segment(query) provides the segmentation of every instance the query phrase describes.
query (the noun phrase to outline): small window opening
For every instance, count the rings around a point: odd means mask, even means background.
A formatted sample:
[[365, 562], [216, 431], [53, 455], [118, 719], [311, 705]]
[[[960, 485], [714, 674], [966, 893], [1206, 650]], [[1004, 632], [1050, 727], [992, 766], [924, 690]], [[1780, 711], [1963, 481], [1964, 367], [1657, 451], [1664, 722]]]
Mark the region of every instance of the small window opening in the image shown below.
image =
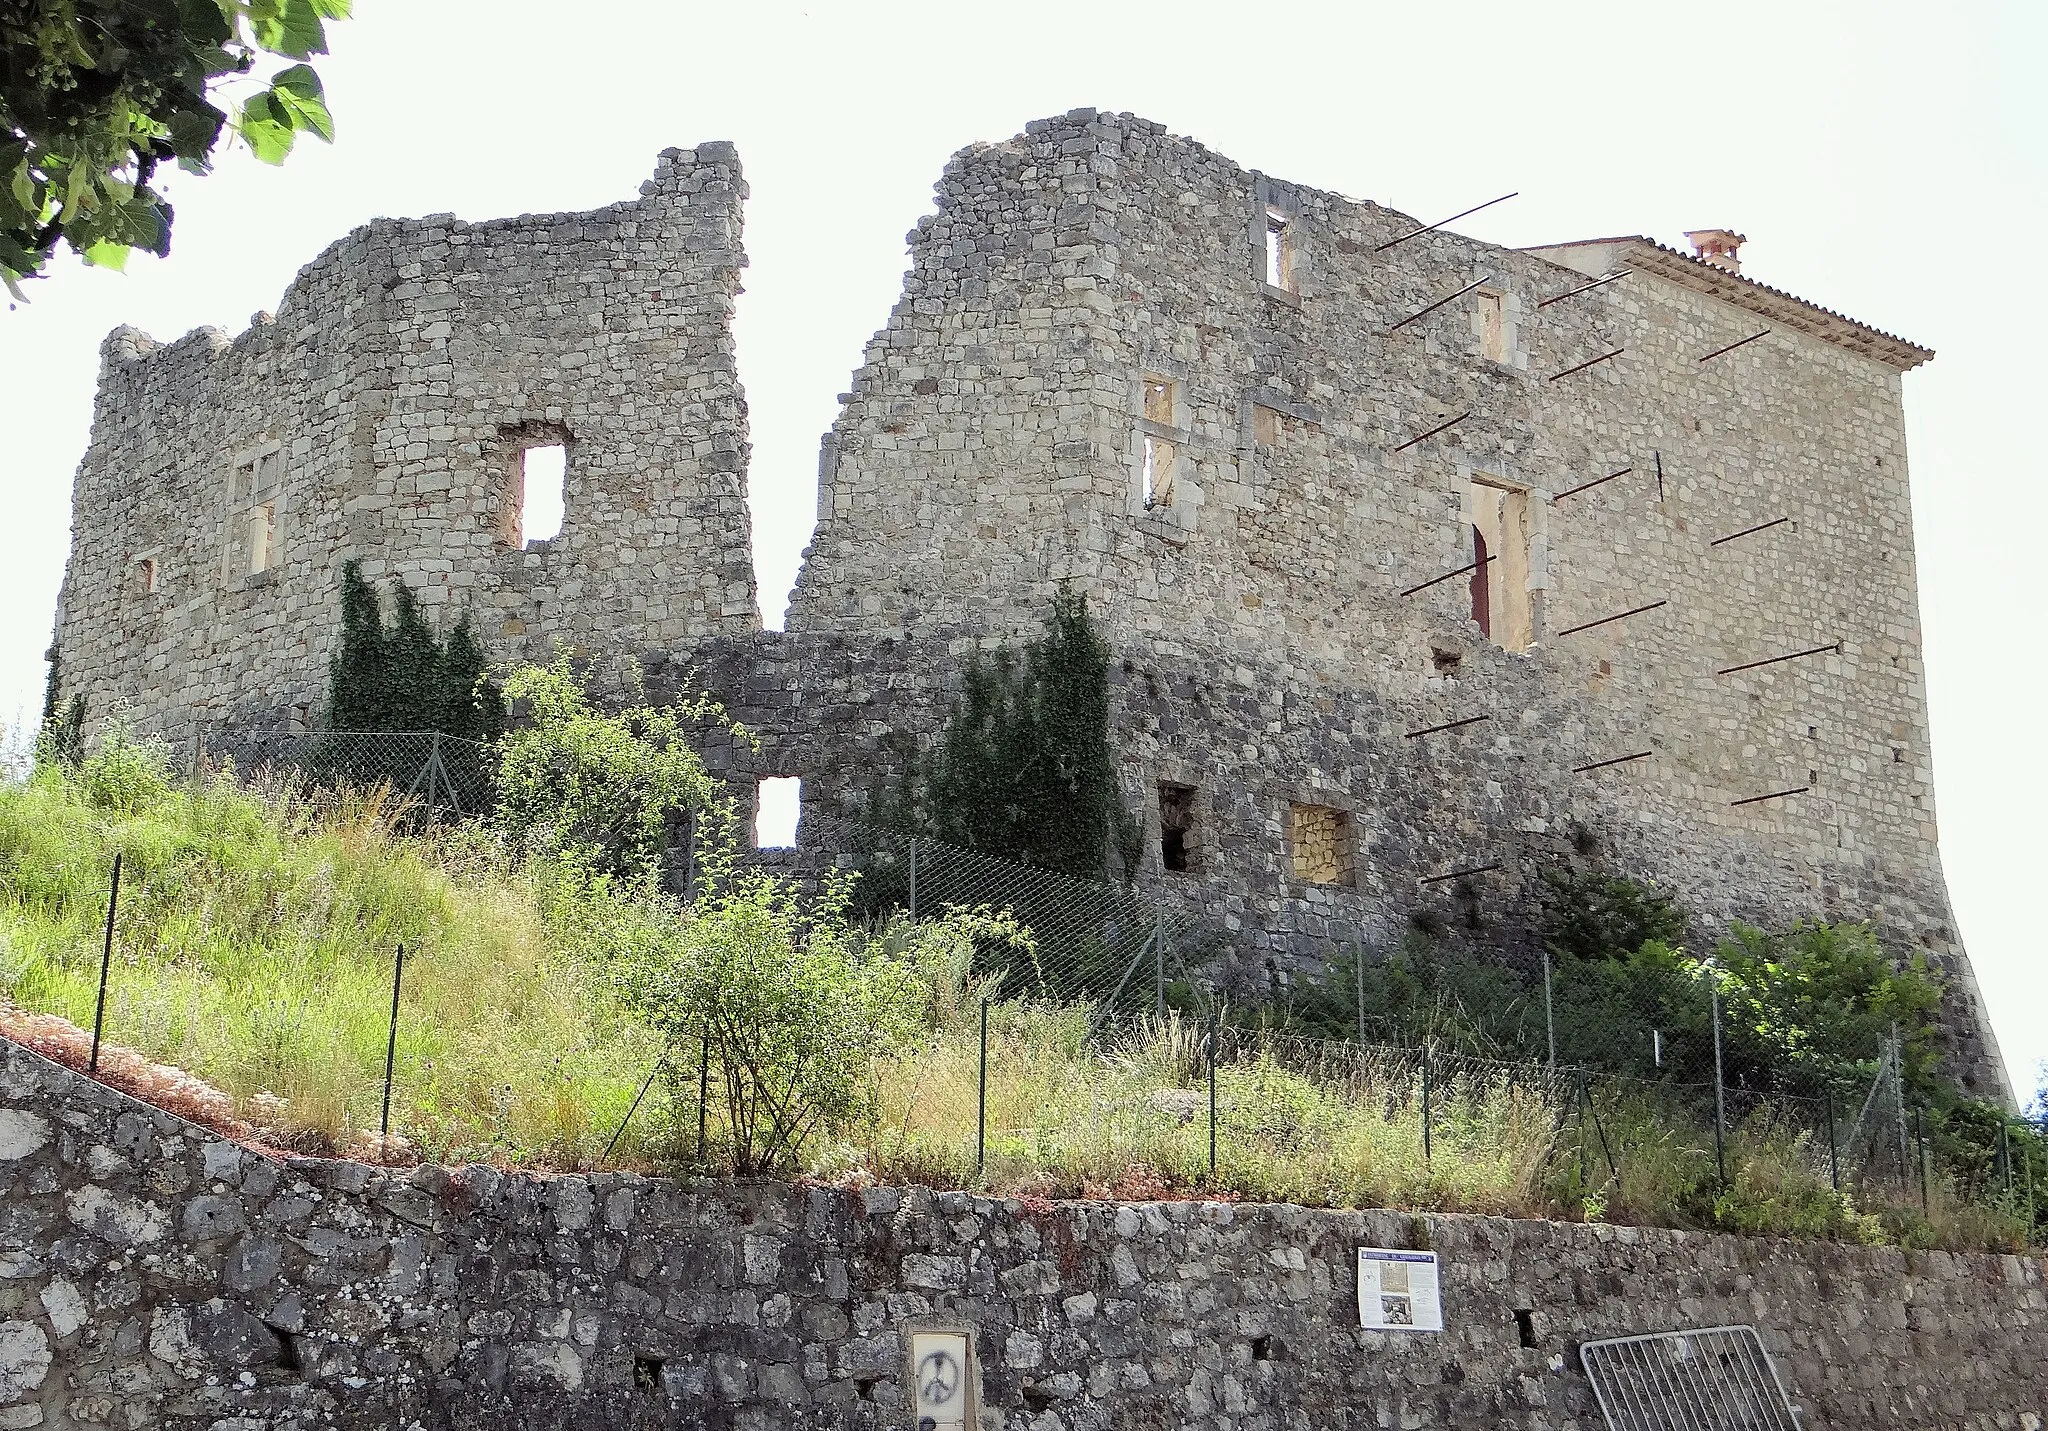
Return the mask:
[[155, 594], [158, 590], [159, 584], [158, 566], [154, 558], [143, 558], [137, 564], [135, 570], [135, 583], [138, 594], [146, 596]]
[[1265, 238], [1265, 280], [1270, 286], [1288, 291], [1294, 290], [1294, 271], [1293, 239], [1289, 217], [1284, 211], [1270, 207], [1267, 211]]
[[1436, 674], [1446, 676], [1456, 676], [1462, 667], [1462, 652], [1433, 646], [1431, 654], [1433, 668]]
[[1277, 410], [1263, 405], [1253, 404], [1253, 426], [1255, 443], [1272, 448], [1280, 447], [1284, 433], [1283, 415]]
[[1251, 1345], [1252, 1358], [1257, 1361], [1270, 1361], [1275, 1359], [1275, 1345], [1274, 1338], [1268, 1334], [1253, 1338]]
[[644, 1393], [654, 1393], [660, 1390], [664, 1359], [650, 1356], [636, 1355], [634, 1359], [634, 1390]]
[[1192, 867], [1191, 860], [1194, 824], [1194, 805], [1196, 792], [1194, 787], [1168, 782], [1159, 782], [1158, 796], [1161, 836], [1161, 861], [1163, 869], [1170, 872], [1188, 872]]
[[548, 541], [559, 535], [563, 527], [565, 508], [566, 447], [560, 443], [528, 447], [518, 454], [514, 495], [519, 546]]
[[1478, 296], [1482, 354], [1493, 362], [1506, 362], [1508, 357], [1503, 294], [1483, 290]]
[[801, 779], [797, 777], [769, 777], [759, 780], [757, 787], [757, 808], [755, 826], [755, 845], [757, 849], [796, 848], [801, 805]]
[[1329, 884], [1345, 882], [1349, 875], [1349, 814], [1333, 807], [1297, 804], [1292, 807], [1290, 825], [1291, 856], [1295, 876], [1306, 881]]
[[1473, 619], [1487, 637], [1506, 650], [1526, 650], [1534, 641], [1534, 615], [1530, 589], [1530, 503], [1528, 491], [1476, 479], [1472, 486], [1472, 534], [1474, 566], [1470, 588]]
[[1149, 375], [1143, 379], [1143, 416], [1148, 420], [1170, 426], [1174, 425], [1176, 385], [1172, 379]]
[[1146, 434], [1142, 438], [1143, 499], [1146, 509], [1171, 506], [1173, 501], [1175, 470], [1177, 452], [1174, 443]]
[[1523, 1348], [1532, 1349], [1538, 1346], [1533, 1320], [1533, 1311], [1529, 1309], [1515, 1309], [1514, 1316], [1517, 1326], [1519, 1345]]
[[275, 564], [276, 512], [275, 504], [267, 502], [252, 507], [247, 515], [248, 533], [249, 573], [254, 574], [269, 570]]

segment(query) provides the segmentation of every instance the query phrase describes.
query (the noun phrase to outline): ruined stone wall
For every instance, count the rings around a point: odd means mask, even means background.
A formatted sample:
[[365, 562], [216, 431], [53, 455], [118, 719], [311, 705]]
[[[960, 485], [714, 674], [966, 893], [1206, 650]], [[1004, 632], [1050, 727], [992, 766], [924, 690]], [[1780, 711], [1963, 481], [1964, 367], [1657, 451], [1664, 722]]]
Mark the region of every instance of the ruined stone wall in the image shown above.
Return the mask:
[[[969, 1332], [981, 1431], [1468, 1431], [1594, 1431], [1603, 1424], [1577, 1357], [1583, 1339], [1722, 1324], [1756, 1324], [1810, 1431], [2040, 1431], [2048, 1406], [2048, 1285], [2040, 1259], [1865, 1249], [1601, 1226], [1222, 1204], [1044, 1204], [911, 1189], [668, 1182], [618, 1174], [542, 1178], [477, 1168], [390, 1170], [250, 1151], [0, 1042], [0, 1431], [261, 1431], [687, 1427], [715, 1431], [908, 1431], [909, 1337], [925, 1329]], [[1438, 1336], [1361, 1330], [1353, 1269], [1356, 1247], [1430, 1247], [1442, 1258], [1445, 1331]]]
[[[899, 727], [933, 729], [961, 654], [979, 641], [1037, 631], [1057, 581], [1081, 583], [1120, 653], [1119, 738], [1130, 795], [1155, 826], [1158, 780], [1196, 787], [1195, 869], [1147, 875], [1154, 888], [1241, 922], [1256, 955], [1299, 966], [1359, 931], [1383, 946], [1418, 912], [1501, 929], [1526, 919], [1539, 869], [1585, 850], [1677, 891], [1711, 937], [1731, 918], [1869, 917], [1949, 970], [1967, 1027], [1976, 995], [1952, 925], [1935, 837], [1898, 367], [1645, 271], [1545, 308], [1586, 274], [1439, 230], [1384, 248], [1420, 225], [1391, 209], [1268, 179], [1140, 119], [1082, 111], [955, 157], [913, 242], [913, 271], [826, 444], [820, 526], [791, 607], [790, 632], [922, 650], [890, 686]], [[1476, 512], [1513, 491], [1526, 524], [1527, 633], [1481, 634], [1467, 577], [1401, 594], [1472, 561]], [[1357, 838], [1338, 882], [1304, 879], [1287, 844], [1295, 804], [1349, 811]], [[1171, 492], [1146, 505], [1146, 438], [1173, 446]], [[820, 794], [853, 793], [865, 753], [824, 757]], [[1287, 286], [1267, 283], [1267, 214], [1286, 222]], [[1723, 676], [1722, 668], [1839, 642], [1839, 651]], [[1398, 328], [1421, 308], [1484, 279], [1485, 288]], [[1164, 409], [1146, 417], [1145, 379], [1172, 385]], [[1718, 358], [1701, 358], [1769, 325], [1775, 331]], [[1715, 539], [1781, 517], [1785, 523], [1720, 546]], [[1425, 880], [1494, 865], [1470, 882]], [[1484, 299], [1500, 312], [1491, 354]], [[1661, 601], [1628, 620], [1571, 629]]]
[[[640, 199], [595, 212], [468, 224], [449, 217], [371, 223], [339, 242], [302, 272], [278, 308], [233, 340], [207, 329], [164, 347], [129, 328], [108, 337], [92, 440], [75, 482], [73, 547], [57, 629], [64, 693], [83, 695], [93, 723], [124, 706], [135, 723], [182, 742], [202, 726], [315, 718], [325, 695], [325, 664], [338, 631], [339, 567], [357, 557], [372, 578], [403, 577], [443, 625], [465, 612], [498, 656], [546, 655], [557, 638], [583, 647], [648, 646], [758, 628], [744, 490], [746, 423], [729, 328], [741, 267], [741, 169], [729, 144], [666, 153]], [[565, 518], [560, 536], [516, 549], [514, 474], [523, 444], [566, 445]], [[275, 496], [274, 563], [251, 573], [247, 511], [261, 496]]]

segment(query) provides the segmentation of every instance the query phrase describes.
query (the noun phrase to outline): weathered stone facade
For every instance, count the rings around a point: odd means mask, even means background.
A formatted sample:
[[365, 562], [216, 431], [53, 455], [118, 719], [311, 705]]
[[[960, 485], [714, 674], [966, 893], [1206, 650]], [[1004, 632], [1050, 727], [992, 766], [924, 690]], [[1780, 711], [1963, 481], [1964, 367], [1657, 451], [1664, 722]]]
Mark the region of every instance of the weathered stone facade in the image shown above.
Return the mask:
[[[1356, 932], [1380, 947], [1437, 907], [1510, 942], [1543, 867], [1587, 850], [1676, 890], [1711, 932], [1731, 917], [1868, 917], [1950, 974], [1965, 1069], [1989, 1091], [2001, 1081], [1948, 905], [1935, 836], [1900, 381], [1927, 351], [1642, 239], [1514, 252], [1435, 230], [1384, 207], [1269, 179], [1137, 118], [1080, 111], [955, 156], [915, 234], [907, 286], [824, 443], [817, 528], [783, 634], [756, 631], [740, 492], [745, 442], [726, 326], [738, 259], [738, 166], [719, 145], [668, 159], [648, 198], [598, 215], [491, 225], [375, 225], [307, 270], [278, 317], [228, 346], [203, 336], [155, 353], [126, 331], [112, 338], [59, 633], [65, 681], [98, 715], [121, 701], [167, 733], [319, 700], [339, 561], [355, 554], [480, 617], [507, 657], [563, 639], [701, 673], [766, 740], [735, 772], [804, 775], [812, 804], [855, 804], [894, 760], [889, 741], [934, 733], [967, 651], [1038, 630], [1057, 582], [1081, 584], [1120, 653], [1117, 728], [1128, 793], [1153, 828], [1146, 884], [1227, 924], [1248, 967], [1309, 965]], [[260, 440], [288, 451], [280, 578], [219, 577], [223, 471]], [[559, 432], [573, 445], [569, 525], [555, 547], [516, 553], [499, 543], [504, 445], [526, 431]], [[1159, 784], [1192, 788], [1187, 871], [1159, 867]], [[1290, 855], [1295, 808], [1340, 811], [1341, 848], [1311, 863]], [[156, 542], [187, 552], [147, 599], [122, 584]], [[1564, 297], [1618, 267], [1630, 276]]]
[[[1220, 1204], [1041, 1204], [912, 1189], [673, 1183], [619, 1174], [538, 1178], [478, 1168], [396, 1170], [267, 1155], [235, 1144], [0, 1041], [0, 1430], [261, 1431], [684, 1427], [720, 1431], [908, 1431], [909, 1336], [952, 1328], [971, 1334], [980, 1431], [1593, 1431], [1603, 1425], [1577, 1357], [1583, 1339], [1725, 1324], [1756, 1324], [1809, 1431], [2040, 1431], [2048, 1404], [2048, 1285], [2041, 1259], [1863, 1249], [1630, 1228]], [[1433, 1248], [1443, 1262], [1444, 1333], [1406, 1334], [1361, 1330], [1352, 1267], [1358, 1246]]]

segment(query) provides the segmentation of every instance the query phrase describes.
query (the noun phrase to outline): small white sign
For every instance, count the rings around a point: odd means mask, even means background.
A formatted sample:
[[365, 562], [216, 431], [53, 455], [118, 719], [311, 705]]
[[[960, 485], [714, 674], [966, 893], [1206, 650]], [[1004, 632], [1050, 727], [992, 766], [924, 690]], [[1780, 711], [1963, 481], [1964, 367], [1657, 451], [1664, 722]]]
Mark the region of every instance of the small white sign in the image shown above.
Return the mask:
[[1372, 1330], [1391, 1331], [1442, 1332], [1443, 1328], [1438, 1260], [1434, 1252], [1370, 1248], [1358, 1249], [1358, 1297], [1361, 1326]]
[[918, 1431], [962, 1431], [970, 1425], [971, 1388], [969, 1378], [969, 1348], [967, 1334], [919, 1332], [912, 1335], [911, 1355]]

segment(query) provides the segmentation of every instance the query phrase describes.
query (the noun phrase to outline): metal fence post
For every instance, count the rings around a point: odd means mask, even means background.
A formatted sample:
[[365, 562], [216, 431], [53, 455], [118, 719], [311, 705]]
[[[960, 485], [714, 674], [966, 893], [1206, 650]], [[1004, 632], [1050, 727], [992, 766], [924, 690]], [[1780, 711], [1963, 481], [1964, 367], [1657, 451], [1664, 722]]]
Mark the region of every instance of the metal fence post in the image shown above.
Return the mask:
[[984, 997], [981, 1004], [980, 1022], [977, 1112], [977, 1172], [985, 1168], [988, 1042], [989, 997]]
[[1354, 929], [1354, 974], [1357, 1026], [1357, 1042], [1362, 1046], [1366, 1041], [1366, 1002], [1364, 978], [1364, 958], [1362, 933]]
[[1718, 980], [1710, 984], [1710, 1005], [1713, 1039], [1715, 1092], [1715, 1143], [1718, 1175], [1721, 1182], [1725, 1184], [1727, 1180], [1725, 1148], [1726, 1128], [1724, 1068], [1720, 1004], [1718, 994]]
[[1931, 1215], [1931, 1207], [1929, 1183], [1929, 1151], [1926, 1139], [1923, 1107], [1916, 1105], [1914, 1111], [1915, 1138], [1923, 1215]]
[[1165, 1007], [1165, 944], [1163, 914], [1155, 911], [1154, 949], [1155, 959], [1155, 1017], [1163, 1018]]
[[2008, 1126], [2003, 1115], [2000, 1116], [2000, 1127], [1999, 1160], [2002, 1172], [2003, 1192], [2009, 1200], [2013, 1190], [2013, 1183], [2010, 1144], [2008, 1133]]
[[404, 958], [404, 949], [401, 941], [396, 948], [393, 989], [387, 1043], [387, 1054], [380, 1125], [380, 1139], [389, 1139], [390, 1108], [395, 1064], [395, 1046], [399, 1012]]
[[909, 837], [908, 856], [908, 910], [911, 921], [916, 922], [918, 915], [918, 840], [913, 834]]
[[105, 923], [102, 963], [96, 1000], [92, 1041], [88, 1072], [96, 1076], [99, 1062], [104, 1011], [115, 928], [123, 855], [118, 849], [114, 857], [109, 901]]
[[1824, 1090], [1826, 1111], [1826, 1122], [1830, 1160], [1831, 1186], [1836, 1193], [1841, 1192], [1841, 1180], [1834, 1105], [1832, 1086], [1828, 1085]]
[[708, 1079], [710, 1044], [710, 1032], [708, 1019], [703, 1023], [700, 1057], [699, 1099], [697, 1141], [697, 1155], [700, 1162], [705, 1158], [707, 1146], [708, 1096]]
[[1209, 1172], [1213, 1183], [1217, 1168], [1217, 1055], [1218, 1021], [1217, 1012], [1211, 1007], [1208, 1036], [1209, 1150]]
[[1431, 1051], [1431, 1044], [1425, 1039], [1422, 1050], [1421, 1082], [1422, 1096], [1422, 1130], [1426, 1166], [1433, 1162]]
[[1542, 967], [1549, 1069], [1554, 1074], [1557, 1064], [1557, 1044], [1553, 997], [1552, 965], [1547, 943], [1542, 947]]

